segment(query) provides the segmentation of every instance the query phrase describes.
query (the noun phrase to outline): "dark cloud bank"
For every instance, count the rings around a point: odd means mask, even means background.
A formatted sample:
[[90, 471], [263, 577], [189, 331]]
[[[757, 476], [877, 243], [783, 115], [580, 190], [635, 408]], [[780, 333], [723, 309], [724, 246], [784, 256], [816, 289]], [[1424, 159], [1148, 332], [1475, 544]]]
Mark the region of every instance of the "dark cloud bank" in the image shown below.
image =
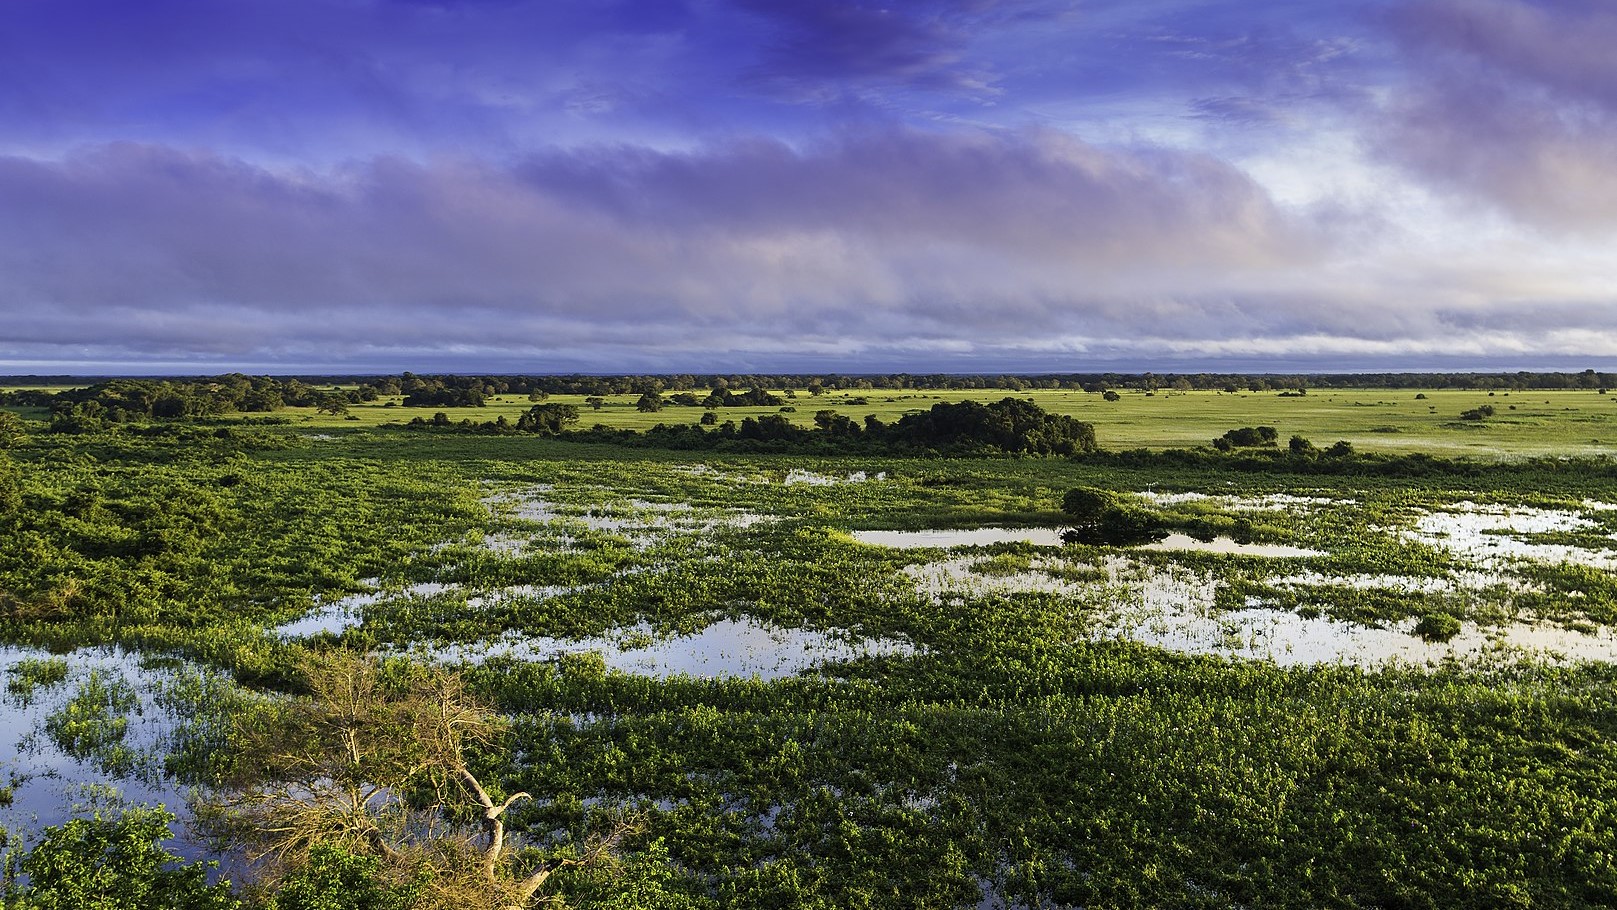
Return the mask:
[[1181, 283], [1243, 272], [1259, 276], [1310, 256], [1309, 227], [1279, 212], [1248, 178], [1212, 158], [1188, 153], [1107, 151], [1052, 133], [942, 135], [894, 131], [853, 136], [803, 151], [761, 139], [680, 155], [623, 147], [530, 157], [506, 168], [468, 161], [425, 164], [382, 158], [327, 172], [271, 171], [218, 156], [129, 144], [103, 146], [56, 161], [0, 159], [0, 297], [11, 314], [9, 357], [49, 357], [77, 350], [177, 357], [194, 350], [217, 356], [335, 358], [351, 345], [398, 351], [441, 349], [444, 345], [542, 355], [574, 345], [639, 347], [666, 353], [757, 349], [814, 352], [914, 345], [946, 354], [963, 338], [1012, 347], [1055, 330], [1112, 336], [1196, 337], [1174, 297]]

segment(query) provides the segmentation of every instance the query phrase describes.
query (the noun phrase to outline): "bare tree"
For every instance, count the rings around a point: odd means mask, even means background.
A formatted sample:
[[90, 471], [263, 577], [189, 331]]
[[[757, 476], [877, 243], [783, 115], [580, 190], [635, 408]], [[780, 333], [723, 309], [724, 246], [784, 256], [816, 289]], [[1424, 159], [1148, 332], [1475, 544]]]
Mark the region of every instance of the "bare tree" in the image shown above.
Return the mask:
[[505, 816], [513, 806], [532, 798], [526, 791], [506, 795], [482, 781], [468, 763], [468, 752], [497, 746], [505, 732], [503, 718], [471, 696], [458, 674], [404, 663], [385, 665], [365, 656], [335, 650], [311, 659], [302, 668], [309, 694], [244, 716], [237, 721], [238, 769], [199, 809], [199, 817], [214, 834], [244, 847], [270, 878], [299, 865], [317, 843], [338, 843], [351, 850], [380, 857], [385, 875], [399, 881], [426, 876], [423, 898], [429, 906], [528, 908], [542, 901], [541, 889], [562, 869], [611, 865], [622, 839], [638, 830], [635, 818], [615, 816], [609, 829], [587, 840], [538, 849], [508, 835]]

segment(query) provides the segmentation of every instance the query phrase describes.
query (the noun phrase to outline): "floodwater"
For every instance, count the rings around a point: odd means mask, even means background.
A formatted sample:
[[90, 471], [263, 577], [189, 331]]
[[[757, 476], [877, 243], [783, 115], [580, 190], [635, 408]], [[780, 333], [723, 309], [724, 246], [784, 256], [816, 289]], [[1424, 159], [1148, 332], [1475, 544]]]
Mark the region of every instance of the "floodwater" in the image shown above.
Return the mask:
[[879, 472], [872, 477], [864, 471], [856, 471], [843, 476], [834, 476], [795, 468], [788, 471], [783, 481], [784, 485], [830, 486], [863, 483], [873, 479], [878, 481], [885, 480], [886, 476], [885, 472]]
[[[934, 529], [915, 531], [860, 530], [851, 532], [854, 539], [862, 543], [901, 549], [924, 548], [946, 548], [1007, 543], [1023, 543], [1048, 547], [1062, 546], [1061, 529], [1049, 528], [979, 528], [975, 529]], [[1220, 537], [1210, 541], [1201, 541], [1184, 534], [1170, 534], [1165, 539], [1129, 549], [1156, 551], [1193, 551], [1278, 558], [1322, 556], [1321, 551], [1276, 544], [1238, 543], [1229, 537]]]
[[1383, 628], [1253, 606], [1242, 610], [1220, 611], [1213, 605], [1217, 582], [1209, 576], [1177, 568], [1162, 569], [1120, 560], [1110, 564], [1110, 581], [1099, 593], [1102, 606], [1093, 631], [1094, 638], [1135, 640], [1184, 652], [1270, 660], [1284, 666], [1341, 663], [1370, 667], [1394, 664], [1427, 665], [1445, 661], [1527, 657], [1549, 661], [1617, 661], [1617, 637], [1609, 628], [1590, 635], [1554, 626], [1523, 623], [1489, 626], [1465, 623], [1460, 633], [1448, 642], [1427, 642], [1414, 633], [1414, 618]]
[[1431, 595], [1470, 591], [1475, 592], [1497, 587], [1516, 592], [1536, 590], [1536, 586], [1499, 571], [1471, 570], [1451, 573], [1441, 576], [1416, 576], [1385, 574], [1330, 574], [1310, 571], [1269, 578], [1266, 583], [1273, 586], [1292, 587], [1320, 587], [1325, 586], [1384, 591], [1395, 593]]
[[[1484, 565], [1497, 565], [1509, 559], [1528, 559], [1553, 563], [1573, 563], [1617, 569], [1617, 547], [1603, 547], [1596, 549], [1559, 543], [1539, 543], [1526, 539], [1527, 535], [1555, 533], [1589, 533], [1598, 524], [1574, 511], [1485, 505], [1467, 501], [1454, 504], [1449, 510], [1428, 512], [1417, 518], [1413, 527], [1402, 531], [1406, 538], [1446, 550]], [[1597, 512], [1603, 504], [1585, 504]]]
[[1515, 623], [1491, 628], [1467, 622], [1457, 636], [1446, 642], [1427, 642], [1412, 632], [1417, 621], [1411, 619], [1383, 629], [1322, 617], [1305, 617], [1294, 613], [1260, 608], [1220, 612], [1207, 599], [1148, 596], [1122, 599], [1122, 607], [1098, 624], [1093, 638], [1138, 641], [1182, 652], [1268, 660], [1283, 666], [1343, 664], [1371, 667], [1401, 664], [1421, 666], [1453, 661], [1529, 658], [1551, 662], [1578, 661], [1617, 662], [1617, 638], [1608, 628], [1590, 635], [1554, 626]]
[[649, 626], [641, 625], [602, 637], [578, 640], [510, 634], [490, 642], [411, 650], [446, 663], [479, 663], [492, 657], [512, 657], [528, 660], [546, 660], [570, 653], [599, 652], [609, 669], [662, 678], [674, 676], [783, 678], [829, 664], [869, 656], [914, 654], [914, 647], [901, 641], [881, 639], [843, 639], [812, 630], [775, 628], [750, 618], [742, 620], [721, 619], [692, 634], [655, 639]]
[[[1070, 597], [1092, 640], [1134, 640], [1187, 653], [1268, 660], [1284, 666], [1343, 663], [1371, 668], [1396, 664], [1423, 666], [1446, 661], [1530, 658], [1547, 661], [1617, 661], [1617, 633], [1605, 628], [1590, 634], [1557, 626], [1517, 622], [1494, 627], [1465, 622], [1460, 633], [1448, 642], [1428, 642], [1414, 633], [1414, 618], [1381, 628], [1324, 617], [1308, 617], [1255, 604], [1227, 612], [1216, 607], [1217, 577], [1177, 566], [1158, 566], [1111, 554], [1098, 567], [1057, 558], [1033, 559], [1026, 571], [1002, 572], [992, 570], [986, 557], [964, 557], [905, 567], [919, 592], [937, 598], [1038, 592]], [[1330, 576], [1302, 573], [1272, 578], [1270, 584], [1337, 584], [1345, 581], [1360, 586], [1404, 587], [1411, 592], [1466, 590], [1499, 583], [1492, 573], [1468, 573], [1451, 579], [1422, 579], [1388, 576]]]
[[[176, 720], [157, 700], [156, 692], [173, 671], [146, 666], [135, 654], [111, 648], [81, 649], [61, 656], [33, 648], [0, 645], [0, 686], [15, 679], [12, 670], [21, 660], [65, 659], [70, 670], [64, 682], [36, 688], [28, 698], [8, 688], [0, 690], [0, 728], [7, 732], [0, 740], [0, 783], [13, 785], [12, 805], [0, 809], [0, 824], [10, 829], [33, 831], [93, 812], [135, 805], [164, 805], [183, 821], [188, 815], [184, 788], [162, 775], [162, 763]], [[115, 685], [124, 681], [132, 686], [137, 700], [120, 743], [133, 751], [132, 760], [114, 771], [103, 767], [93, 758], [78, 758], [63, 749], [46, 731], [46, 718], [63, 710], [93, 673], [102, 681]], [[182, 838], [172, 848], [188, 858], [198, 858], [206, 853], [201, 843]]]
[[486, 535], [484, 547], [506, 554], [518, 553], [533, 543], [545, 547], [568, 544], [568, 529], [585, 528], [622, 537], [639, 549], [647, 549], [676, 533], [709, 533], [720, 530], [742, 529], [774, 518], [738, 509], [699, 508], [683, 502], [659, 502], [633, 498], [613, 503], [584, 506], [557, 504], [542, 496], [552, 488], [548, 485], [538, 485], [518, 491], [502, 491], [485, 496], [482, 501], [495, 515], [506, 511], [511, 516], [543, 527], [543, 533], [529, 534], [507, 531]]
[[783, 476], [774, 471], [760, 472], [735, 469], [722, 471], [706, 464], [699, 463], [676, 469], [689, 476], [699, 477], [726, 485], [786, 485], [831, 486], [887, 480], [886, 471], [879, 471], [873, 474], [865, 471], [855, 471], [844, 474], [827, 474], [800, 468], [789, 468]]
[[1148, 490], [1134, 494], [1160, 506], [1168, 506], [1189, 503], [1207, 503], [1227, 511], [1284, 511], [1315, 510], [1335, 506], [1355, 504], [1355, 499], [1320, 496], [1306, 496], [1283, 493], [1266, 494], [1249, 496], [1212, 494], [1198, 492], [1160, 493]]
[[[341, 634], [345, 630], [359, 626], [363, 618], [363, 608], [385, 599], [412, 597], [428, 597], [453, 589], [453, 585], [436, 582], [422, 582], [409, 585], [395, 591], [375, 591], [351, 595], [319, 606], [304, 616], [269, 630], [272, 634], [283, 639], [304, 638], [323, 633]], [[364, 583], [375, 584], [378, 579], [367, 579]]]
[[1039, 546], [1062, 546], [1061, 529], [1047, 528], [979, 528], [975, 529], [938, 529], [914, 531], [864, 530], [853, 531], [852, 536], [857, 542], [900, 549], [921, 548], [948, 548], [960, 546], [976, 546], [1005, 543], [1027, 543]]
[[1240, 543], [1228, 537], [1218, 537], [1210, 541], [1202, 541], [1184, 534], [1174, 533], [1161, 540], [1131, 549], [1150, 551], [1191, 551], [1233, 555], [1241, 555], [1271, 558], [1290, 558], [1324, 556], [1321, 551], [1280, 544]]
[[[1493, 627], [1469, 623], [1449, 642], [1428, 642], [1413, 633], [1415, 620], [1379, 627], [1270, 609], [1258, 602], [1230, 612], [1215, 608], [1216, 577], [1176, 566], [1145, 563], [1115, 553], [1094, 566], [1065, 558], [1059, 528], [988, 528], [905, 531], [865, 530], [851, 532], [860, 543], [905, 549], [1023, 543], [1053, 550], [1018, 569], [967, 556], [906, 567], [918, 590], [933, 597], [1039, 592], [1069, 597], [1081, 606], [1094, 638], [1127, 638], [1187, 652], [1271, 660], [1284, 665], [1344, 662], [1364, 666], [1476, 659], [1505, 655], [1554, 660], [1617, 661], [1617, 636], [1607, 629], [1592, 633], [1521, 622]], [[907, 643], [835, 638], [815, 631], [777, 629], [753, 620], [722, 619], [691, 635], [657, 638], [643, 625], [582, 641], [508, 634], [496, 640], [425, 651], [448, 662], [478, 662], [494, 655], [546, 660], [565, 653], [599, 652], [609, 668], [648, 675], [751, 676], [773, 679], [866, 654], [913, 654]], [[1475, 568], [1442, 576], [1332, 575], [1315, 571], [1276, 571], [1265, 581], [1276, 586], [1342, 586], [1426, 595], [1532, 588], [1507, 570], [1513, 559], [1572, 561], [1617, 568], [1617, 544], [1602, 549], [1533, 541], [1530, 534], [1589, 533], [1599, 525], [1576, 511], [1463, 503], [1419, 514], [1397, 534], [1457, 553]], [[571, 524], [648, 539], [657, 535], [747, 524], [761, 517], [733, 510], [698, 510], [686, 504], [636, 500], [584, 510], [545, 503], [540, 487], [489, 498], [515, 508], [521, 517], [559, 527]], [[342, 598], [274, 631], [289, 639], [356, 626], [364, 607], [385, 596], [431, 595], [446, 588], [425, 583], [392, 594], [372, 593]], [[1281, 544], [1239, 543], [1225, 536], [1208, 542], [1175, 533], [1160, 541], [1129, 550], [1154, 553], [1201, 552], [1282, 560], [1324, 556], [1319, 550]], [[1347, 499], [1280, 494], [1249, 497], [1147, 492], [1140, 495], [1161, 505], [1206, 501], [1235, 510], [1316, 510], [1353, 503]], [[541, 598], [566, 593], [566, 588], [518, 586], [477, 593], [467, 604], [484, 606], [510, 597]], [[842, 477], [792, 470], [783, 482], [815, 485], [862, 482], [868, 478], [858, 472]]]

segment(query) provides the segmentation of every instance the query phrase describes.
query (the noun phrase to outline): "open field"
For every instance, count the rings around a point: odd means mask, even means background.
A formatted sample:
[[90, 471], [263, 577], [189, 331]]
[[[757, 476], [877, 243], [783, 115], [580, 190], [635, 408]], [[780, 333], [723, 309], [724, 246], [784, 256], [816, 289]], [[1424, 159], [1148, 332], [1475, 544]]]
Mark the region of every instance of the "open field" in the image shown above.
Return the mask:
[[[8, 722], [37, 727], [33, 747], [6, 756], [13, 827], [56, 821], [94, 785], [175, 805], [184, 786], [216, 782], [244, 746], [230, 718], [292, 697], [299, 660], [334, 649], [402, 656], [419, 665], [455, 667], [512, 725], [502, 741], [474, 755], [482, 779], [537, 798], [512, 811], [513, 831], [549, 857], [615, 809], [641, 813], [616, 876], [568, 872], [547, 890], [582, 906], [698, 907], [1276, 907], [1611, 906], [1617, 890], [1617, 474], [1609, 463], [1503, 463], [1450, 475], [1308, 474], [1145, 459], [1131, 466], [1084, 459], [737, 456], [617, 448], [529, 436], [360, 432], [401, 409], [357, 406], [358, 422], [325, 417], [216, 435], [208, 425], [167, 435], [29, 433], [0, 458], [0, 653]], [[1309, 397], [1034, 393], [1035, 401], [1096, 422], [1105, 446], [1195, 444], [1244, 424], [1359, 444], [1495, 434], [1514, 443], [1482, 454], [1553, 452], [1610, 401], [1593, 393], [1486, 394], [1361, 392]], [[1182, 536], [1169, 547], [1059, 545], [1062, 494], [1079, 485], [1115, 491]], [[876, 393], [847, 414], [893, 414], [938, 400]], [[1461, 410], [1492, 401], [1498, 413], [1478, 430], [1444, 426]], [[700, 409], [641, 415], [622, 402], [602, 414], [647, 422]], [[478, 419], [528, 408], [525, 398], [465, 412]]]
[[[1100, 394], [1071, 390], [888, 390], [831, 391], [815, 397], [801, 391], [779, 407], [727, 407], [716, 410], [719, 421], [778, 414], [805, 428], [813, 425], [814, 413], [825, 408], [861, 422], [870, 414], [887, 423], [940, 402], [993, 401], [1009, 396], [1032, 400], [1045, 410], [1093, 423], [1102, 449], [1178, 448], [1202, 446], [1231, 428], [1264, 425], [1277, 427], [1282, 441], [1299, 434], [1322, 447], [1341, 439], [1364, 451], [1494, 459], [1503, 456], [1599, 456], [1617, 452], [1617, 397], [1590, 390], [1501, 391], [1389, 389], [1316, 390], [1296, 398], [1274, 392], [1120, 391], [1120, 400], [1108, 403]], [[295, 426], [327, 431], [376, 427], [445, 413], [453, 420], [491, 421], [503, 417], [512, 422], [535, 403], [524, 395], [491, 396], [483, 407], [403, 407], [403, 395], [353, 404], [347, 416], [317, 413], [313, 407], [281, 409], [274, 416], [290, 418]], [[578, 407], [581, 427], [596, 425], [641, 431], [657, 424], [695, 424], [705, 412], [701, 407], [667, 405], [659, 412], [636, 411], [637, 395], [605, 396], [599, 410], [589, 406], [584, 395], [553, 395], [545, 401]], [[1461, 413], [1487, 405], [1495, 408], [1494, 416], [1478, 421], [1461, 420]], [[13, 408], [24, 417], [44, 419], [43, 409]]]
[[[783, 414], [799, 426], [811, 426], [816, 410], [830, 409], [860, 421], [870, 414], [886, 422], [941, 401], [992, 401], [1008, 395], [1032, 400], [1047, 410], [1093, 423], [1103, 449], [1192, 447], [1206, 444], [1229, 429], [1241, 426], [1275, 425], [1284, 440], [1297, 433], [1322, 446], [1345, 439], [1361, 450], [1495, 458], [1501, 455], [1599, 455], [1617, 451], [1617, 398], [1588, 391], [1505, 392], [1388, 390], [1321, 391], [1286, 399], [1273, 392], [1227, 394], [1220, 392], [1123, 392], [1120, 401], [1106, 402], [1100, 395], [1075, 391], [933, 391], [875, 390], [859, 392], [830, 392], [815, 398], [803, 393], [786, 403], [797, 410]], [[454, 419], [491, 420], [503, 415], [511, 422], [534, 403], [515, 395], [495, 398], [482, 408], [402, 408], [398, 398], [352, 406], [354, 421], [297, 408], [279, 412], [305, 426], [325, 428], [373, 426], [446, 412]], [[695, 423], [705, 411], [696, 407], [667, 406], [653, 414], [635, 410], [636, 395], [610, 396], [599, 411], [590, 408], [581, 396], [558, 395], [546, 400], [579, 407], [581, 425], [642, 430], [658, 423]], [[720, 421], [780, 413], [777, 407], [719, 409]], [[1461, 421], [1461, 412], [1492, 404], [1497, 414], [1485, 421]]]
[[[940, 401], [996, 401], [1007, 396], [1030, 399], [1047, 411], [1093, 422], [1102, 449], [1201, 447], [1233, 427], [1277, 427], [1282, 443], [1297, 434], [1322, 447], [1341, 439], [1364, 451], [1436, 454], [1449, 457], [1600, 456], [1617, 452], [1617, 397], [1590, 391], [1520, 391], [1490, 395], [1484, 391], [1351, 390], [1314, 392], [1300, 398], [1282, 398], [1276, 393], [1217, 393], [1213, 391], [1124, 391], [1120, 402], [1082, 391], [923, 391], [875, 390], [789, 398], [783, 415], [778, 407], [725, 407], [717, 412], [720, 422], [780, 413], [800, 427], [812, 427], [814, 413], [826, 408], [861, 421], [869, 414], [886, 423]], [[429, 419], [440, 410], [455, 420], [515, 420], [535, 403], [523, 396], [492, 397], [483, 407], [403, 407], [401, 396], [352, 405], [348, 416], [319, 414], [310, 407], [287, 407], [275, 415], [293, 420], [294, 427], [329, 432]], [[598, 411], [584, 403], [585, 396], [557, 395], [546, 400], [578, 407], [581, 428], [600, 423], [605, 427], [644, 430], [660, 423], [694, 423], [702, 417], [703, 407], [664, 406], [661, 412], [635, 412], [635, 395], [608, 396]], [[1486, 420], [1461, 420], [1460, 413], [1491, 405], [1497, 412]], [[41, 409], [12, 409], [27, 418], [42, 419]]]

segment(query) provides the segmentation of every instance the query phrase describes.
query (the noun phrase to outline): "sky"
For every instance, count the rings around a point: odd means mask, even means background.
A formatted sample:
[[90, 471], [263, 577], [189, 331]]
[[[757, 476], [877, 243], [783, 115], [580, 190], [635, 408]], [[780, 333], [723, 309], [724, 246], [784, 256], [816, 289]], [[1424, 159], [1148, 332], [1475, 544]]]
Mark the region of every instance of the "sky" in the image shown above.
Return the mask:
[[1601, 0], [727, 0], [8, 0], [0, 10], [0, 372], [598, 372], [1611, 369], [1617, 361], [1617, 3]]

